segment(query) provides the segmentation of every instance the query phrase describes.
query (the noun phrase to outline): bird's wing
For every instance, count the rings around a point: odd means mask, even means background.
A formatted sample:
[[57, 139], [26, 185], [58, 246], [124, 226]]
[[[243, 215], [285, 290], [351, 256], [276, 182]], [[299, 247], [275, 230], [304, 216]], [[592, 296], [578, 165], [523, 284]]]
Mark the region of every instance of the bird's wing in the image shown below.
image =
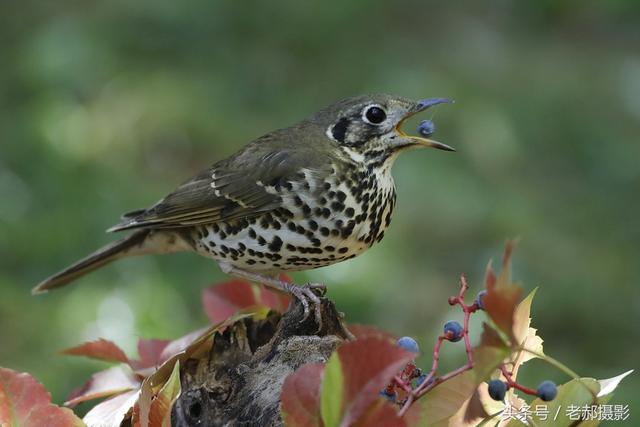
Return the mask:
[[183, 227], [241, 218], [250, 218], [282, 206], [282, 199], [277, 190], [288, 183], [304, 179], [304, 170], [310, 167], [316, 169], [323, 168], [322, 161], [316, 156], [309, 157], [305, 149], [286, 149], [274, 144], [264, 143], [250, 145], [236, 155], [213, 166], [183, 184], [170, 194], [148, 209], [134, 212], [123, 217], [123, 221], [107, 231], [117, 231], [135, 228], [164, 228]]

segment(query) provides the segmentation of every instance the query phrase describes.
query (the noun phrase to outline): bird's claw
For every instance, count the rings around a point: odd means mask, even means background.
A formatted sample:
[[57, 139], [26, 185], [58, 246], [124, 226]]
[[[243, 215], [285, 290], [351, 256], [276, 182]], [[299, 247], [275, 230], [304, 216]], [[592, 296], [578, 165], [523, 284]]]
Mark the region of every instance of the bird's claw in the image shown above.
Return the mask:
[[[322, 320], [321, 301], [320, 297], [325, 295], [326, 290], [326, 286], [318, 283], [309, 283], [301, 286], [292, 285], [288, 286], [288, 290], [294, 297], [298, 299], [303, 306], [303, 316], [302, 321], [305, 321], [308, 317], [310, 313], [309, 300], [313, 303], [314, 307], [313, 308], [316, 322], [318, 326], [317, 332], [322, 329]], [[315, 290], [319, 291], [319, 297]]]

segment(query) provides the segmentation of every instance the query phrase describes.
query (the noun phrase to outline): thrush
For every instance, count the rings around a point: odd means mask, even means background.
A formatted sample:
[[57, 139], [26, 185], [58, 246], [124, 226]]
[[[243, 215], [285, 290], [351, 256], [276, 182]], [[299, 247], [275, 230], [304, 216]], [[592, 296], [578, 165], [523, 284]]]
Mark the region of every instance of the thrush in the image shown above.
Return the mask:
[[306, 318], [311, 302], [315, 305], [315, 316], [320, 323], [320, 301], [316, 289], [324, 290], [324, 284], [295, 285], [279, 280], [279, 273], [319, 268], [356, 257], [381, 240], [390, 222], [396, 199], [396, 193], [391, 168], [399, 153], [416, 148], [428, 147], [452, 151], [451, 147], [424, 137], [407, 135], [400, 127], [407, 118], [434, 105], [449, 102], [442, 97], [417, 101], [395, 96], [377, 94], [348, 98], [334, 103], [293, 126], [273, 131], [256, 139], [231, 156], [214, 164], [187, 181], [151, 207], [124, 214], [120, 223], [110, 228], [108, 232], [131, 231], [128, 236], [105, 246], [38, 284], [32, 291], [38, 293], [60, 287], [112, 261], [130, 256], [190, 251], [215, 260], [223, 272], [291, 294], [302, 302]]

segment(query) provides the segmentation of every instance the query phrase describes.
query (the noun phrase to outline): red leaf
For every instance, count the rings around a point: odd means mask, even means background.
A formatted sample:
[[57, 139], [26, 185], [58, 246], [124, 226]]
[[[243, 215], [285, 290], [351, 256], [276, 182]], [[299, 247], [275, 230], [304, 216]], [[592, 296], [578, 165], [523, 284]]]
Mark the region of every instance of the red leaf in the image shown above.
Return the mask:
[[139, 361], [134, 361], [135, 369], [141, 369], [159, 366], [162, 362], [161, 356], [166, 347], [172, 342], [168, 340], [152, 339], [139, 339], [137, 346], [140, 359]]
[[[211, 323], [217, 323], [222, 321], [243, 309], [262, 306], [270, 308], [277, 311], [284, 311], [288, 307], [290, 300], [289, 296], [273, 291], [261, 285], [259, 287], [243, 280], [231, 280], [203, 289], [202, 294], [203, 308]], [[281, 276], [281, 280], [290, 281], [287, 276]]]
[[510, 273], [510, 259], [513, 249], [513, 243], [508, 241], [503, 258], [502, 270], [497, 279], [491, 267], [491, 264], [488, 265], [486, 277], [487, 293], [483, 298], [483, 303], [485, 307], [485, 311], [498, 327], [515, 343], [516, 341], [513, 329], [515, 312], [516, 308], [521, 300], [522, 292], [522, 288], [511, 282]]
[[183, 351], [189, 347], [189, 345], [193, 343], [207, 331], [211, 328], [206, 326], [206, 328], [202, 328], [185, 335], [172, 341], [168, 343], [162, 351], [159, 357], [160, 364], [165, 362], [175, 355]]
[[379, 398], [358, 421], [355, 427], [406, 427], [407, 423], [403, 418], [398, 417], [396, 409], [387, 402]]
[[[260, 288], [260, 299], [262, 304], [276, 311], [282, 312], [286, 311], [289, 305], [291, 298], [287, 295], [282, 293], [276, 292], [262, 285]], [[280, 279], [287, 282], [291, 283], [290, 279], [284, 275], [281, 275]]]
[[68, 427], [83, 426], [82, 422], [69, 408], [61, 408], [50, 403], [50, 393], [28, 373], [18, 373], [10, 369], [0, 368], [0, 425], [6, 426], [39, 427], [43, 426], [54, 427]]
[[256, 305], [257, 301], [253, 286], [248, 282], [241, 280], [231, 280], [203, 289], [202, 296], [203, 308], [211, 323], [218, 323], [231, 316], [241, 309], [250, 306]]
[[141, 383], [140, 379], [131, 372], [128, 367], [121, 365], [95, 373], [84, 386], [72, 393], [64, 404], [68, 406], [73, 406], [81, 402], [122, 393], [131, 390], [136, 390], [140, 388]]
[[389, 342], [394, 343], [397, 341], [397, 337], [390, 333], [386, 331], [380, 330], [373, 326], [361, 324], [352, 324], [348, 325], [349, 332], [351, 332], [357, 340], [366, 338], [373, 337], [389, 340]]
[[282, 388], [281, 397], [281, 409], [284, 425], [290, 427], [318, 427], [322, 426], [319, 409], [320, 399], [320, 390], [321, 380], [324, 369], [324, 365], [319, 363], [304, 365], [286, 378]]
[[117, 362], [128, 363], [128, 358], [122, 349], [119, 348], [116, 344], [111, 341], [102, 338], [95, 341], [91, 341], [62, 351], [63, 354], [81, 356], [112, 362]]
[[343, 344], [338, 348], [337, 352], [344, 377], [344, 413], [342, 419], [342, 425], [350, 425], [358, 421], [365, 413], [371, 404], [379, 399], [378, 393], [387, 385], [391, 378], [410, 361], [415, 358], [415, 354], [403, 350], [385, 339], [369, 337], [363, 339]]

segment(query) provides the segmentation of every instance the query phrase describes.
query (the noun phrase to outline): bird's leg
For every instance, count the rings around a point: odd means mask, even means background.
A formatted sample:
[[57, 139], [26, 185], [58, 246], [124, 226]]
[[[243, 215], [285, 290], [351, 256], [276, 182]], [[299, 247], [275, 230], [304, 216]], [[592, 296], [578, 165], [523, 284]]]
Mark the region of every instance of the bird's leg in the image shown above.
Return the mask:
[[326, 290], [326, 286], [318, 283], [310, 283], [300, 286], [277, 279], [279, 278], [249, 272], [230, 265], [226, 263], [219, 263], [220, 268], [225, 273], [240, 278], [263, 284], [278, 292], [292, 295], [300, 301], [303, 306], [304, 313], [302, 321], [306, 320], [310, 312], [309, 305], [310, 300], [314, 305], [315, 320], [318, 325], [318, 330], [322, 329], [321, 303], [320, 299], [313, 290], [319, 289], [323, 295]]

